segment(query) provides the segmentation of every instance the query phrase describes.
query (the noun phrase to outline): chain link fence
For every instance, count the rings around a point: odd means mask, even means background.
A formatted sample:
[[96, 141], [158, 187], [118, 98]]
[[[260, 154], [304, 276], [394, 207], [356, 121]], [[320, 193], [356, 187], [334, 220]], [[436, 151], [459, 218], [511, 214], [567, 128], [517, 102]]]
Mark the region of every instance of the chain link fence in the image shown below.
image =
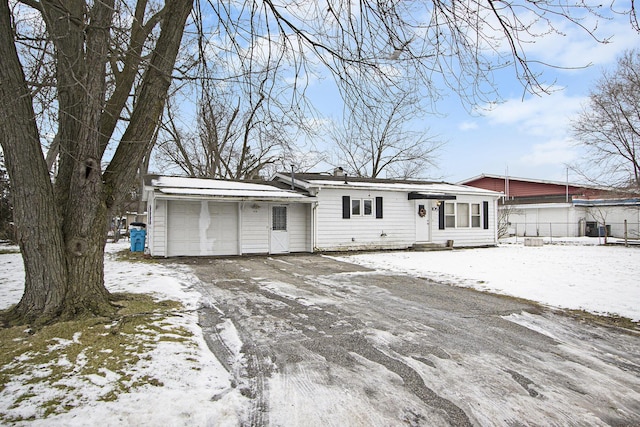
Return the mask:
[[534, 223], [518, 222], [509, 222], [502, 227], [502, 237], [580, 237], [607, 237], [635, 239], [640, 239], [640, 223], [627, 221], [621, 222], [602, 223], [594, 221], [588, 221], [584, 220], [576, 223], [556, 222], [538, 222]]

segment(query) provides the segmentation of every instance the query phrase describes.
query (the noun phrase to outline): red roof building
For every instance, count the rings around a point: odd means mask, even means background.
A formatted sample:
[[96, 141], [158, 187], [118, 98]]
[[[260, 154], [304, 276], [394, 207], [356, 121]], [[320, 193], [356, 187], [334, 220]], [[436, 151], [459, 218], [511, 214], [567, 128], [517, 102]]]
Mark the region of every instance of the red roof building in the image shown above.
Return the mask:
[[518, 178], [498, 175], [483, 174], [461, 182], [461, 184], [494, 191], [501, 192], [505, 195], [505, 201], [511, 201], [521, 203], [554, 203], [569, 202], [575, 199], [590, 199], [595, 197], [599, 197], [609, 192], [602, 188], [584, 186], [575, 184], [544, 180]]

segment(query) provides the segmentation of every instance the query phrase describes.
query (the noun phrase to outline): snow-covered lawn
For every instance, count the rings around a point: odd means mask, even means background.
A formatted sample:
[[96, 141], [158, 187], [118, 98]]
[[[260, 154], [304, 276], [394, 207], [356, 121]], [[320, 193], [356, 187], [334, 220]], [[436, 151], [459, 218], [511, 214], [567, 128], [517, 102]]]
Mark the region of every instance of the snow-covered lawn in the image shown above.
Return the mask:
[[[34, 390], [27, 379], [18, 379], [0, 387], [0, 413], [9, 414], [11, 418], [18, 416], [25, 419], [32, 417], [34, 421], [17, 423], [17, 425], [40, 426], [85, 426], [90, 425], [113, 426], [236, 426], [243, 423], [246, 400], [231, 384], [232, 377], [209, 350], [198, 325], [197, 307], [202, 296], [191, 287], [197, 279], [186, 271], [153, 263], [135, 263], [117, 260], [109, 253], [105, 259], [105, 282], [111, 292], [149, 293], [160, 299], [170, 299], [181, 302], [185, 309], [163, 321], [163, 329], [183, 328], [192, 334], [192, 338], [184, 342], [177, 340], [162, 340], [147, 354], [141, 354], [141, 359], [127, 374], [134, 378], [149, 377], [160, 380], [162, 388], [151, 384], [132, 389], [130, 393], [120, 394], [117, 400], [105, 401], [101, 398], [110, 388], [109, 382], [118, 380], [116, 373], [110, 372], [106, 375], [75, 375], [65, 380], [65, 385], [74, 390], [77, 395], [69, 412], [41, 419], [43, 410], [37, 403], [45, 402], [61, 391], [54, 387], [47, 389], [39, 384]], [[22, 293], [24, 272], [20, 254], [0, 254], [0, 310], [18, 302]], [[128, 248], [128, 242], [107, 245], [107, 252], [111, 253]], [[15, 397], [23, 394], [34, 395], [24, 400], [16, 407], [12, 407]]]
[[596, 245], [597, 239], [587, 238], [563, 242], [556, 238], [555, 244], [546, 244], [541, 247], [525, 247], [522, 242], [502, 244], [495, 248], [469, 249], [434, 252], [393, 252], [360, 254], [339, 258], [346, 261], [377, 269], [383, 269], [415, 275], [443, 283], [524, 298], [559, 308], [577, 309], [604, 315], [617, 315], [630, 318], [634, 321], [640, 321], [640, 247], [633, 247]]
[[[158, 425], [229, 426], [242, 425], [247, 419], [248, 401], [232, 383], [232, 377], [206, 347], [196, 310], [203, 300], [194, 287], [198, 279], [184, 267], [169, 267], [159, 264], [118, 261], [108, 253], [105, 264], [105, 282], [110, 291], [149, 293], [161, 299], [169, 298], [182, 302], [184, 310], [167, 320], [172, 325], [192, 332], [191, 342], [160, 342], [156, 348], [144, 356], [131, 372], [132, 376], [148, 375], [161, 379], [163, 387], [148, 385], [119, 396], [115, 401], [99, 401], [100, 385], [88, 378], [69, 378], [68, 383], [79, 387], [94, 383], [83, 391], [82, 400], [69, 412], [42, 419], [36, 395], [11, 408], [17, 382], [0, 388], [0, 412], [36, 418], [22, 425], [70, 426], [99, 425], [107, 426], [126, 425], [147, 426]], [[521, 243], [502, 245], [496, 248], [460, 250], [440, 252], [393, 252], [358, 254], [341, 258], [377, 269], [399, 271], [459, 286], [465, 286], [522, 297], [550, 305], [625, 316], [640, 321], [640, 248], [634, 248], [576, 245], [546, 245], [542, 247], [524, 247]], [[20, 254], [0, 254], [0, 310], [20, 301], [23, 283], [23, 269]], [[234, 325], [221, 324], [218, 329], [225, 335], [240, 358], [240, 344]], [[127, 248], [127, 242], [106, 245], [109, 253]], [[108, 388], [109, 376], [98, 378]], [[44, 394], [57, 391], [39, 390]]]

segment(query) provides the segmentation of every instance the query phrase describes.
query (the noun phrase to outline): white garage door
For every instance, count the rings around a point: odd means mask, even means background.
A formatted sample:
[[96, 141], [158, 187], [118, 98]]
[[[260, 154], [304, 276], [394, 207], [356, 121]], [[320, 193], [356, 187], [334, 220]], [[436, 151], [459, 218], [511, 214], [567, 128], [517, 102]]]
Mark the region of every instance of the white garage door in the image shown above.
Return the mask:
[[227, 203], [200, 201], [168, 201], [168, 218], [167, 223], [168, 227], [167, 256], [226, 255], [233, 255], [238, 254], [238, 222], [237, 203]]

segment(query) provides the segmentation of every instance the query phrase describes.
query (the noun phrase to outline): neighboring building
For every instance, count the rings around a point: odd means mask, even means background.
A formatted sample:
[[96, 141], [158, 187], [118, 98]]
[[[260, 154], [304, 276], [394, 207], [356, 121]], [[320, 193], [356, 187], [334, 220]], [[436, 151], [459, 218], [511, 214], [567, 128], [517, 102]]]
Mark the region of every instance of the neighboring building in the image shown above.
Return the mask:
[[428, 245], [466, 247], [493, 246], [497, 244], [497, 203], [500, 193], [459, 185], [435, 182], [355, 178], [339, 175], [317, 174], [297, 174], [293, 176], [286, 174], [276, 174], [272, 181], [257, 183], [170, 177], [148, 177], [145, 189], [148, 213], [148, 248], [152, 256], [223, 255], [377, 249], [403, 249], [418, 245]]
[[601, 187], [553, 181], [519, 178], [484, 174], [461, 182], [461, 184], [502, 192], [503, 196], [500, 202], [500, 218], [499, 223], [500, 233], [506, 235], [568, 237], [589, 236], [596, 237], [600, 236], [625, 237], [625, 230], [629, 238], [638, 237], [640, 221], [640, 199], [637, 193], [623, 191]]

